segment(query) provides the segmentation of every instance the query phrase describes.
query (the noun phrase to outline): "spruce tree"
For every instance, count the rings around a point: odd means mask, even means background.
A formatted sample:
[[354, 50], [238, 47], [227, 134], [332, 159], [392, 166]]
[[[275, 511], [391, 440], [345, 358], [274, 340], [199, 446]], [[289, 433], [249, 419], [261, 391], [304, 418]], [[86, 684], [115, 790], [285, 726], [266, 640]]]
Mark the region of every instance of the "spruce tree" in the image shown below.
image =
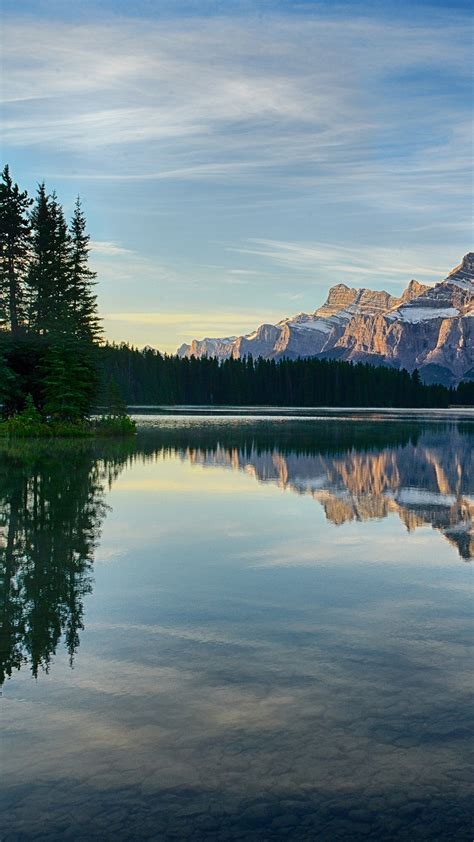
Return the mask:
[[62, 208], [55, 193], [47, 195], [45, 185], [41, 184], [38, 189], [37, 199], [31, 217], [33, 235], [32, 242], [32, 258], [28, 281], [30, 297], [30, 314], [29, 321], [30, 327], [40, 334], [70, 334], [72, 326], [71, 310], [69, 305], [71, 294], [72, 277], [71, 256], [71, 240]]
[[122, 395], [120, 388], [115, 378], [111, 376], [107, 385], [106, 395], [105, 399], [106, 403], [107, 412], [114, 417], [122, 417], [127, 415], [127, 407]]
[[12, 407], [15, 407], [18, 403], [22, 404], [23, 397], [21, 391], [18, 381], [18, 377], [9, 365], [4, 352], [0, 350], [0, 402], [4, 414], [8, 415]]
[[28, 324], [30, 328], [38, 332], [44, 332], [46, 323], [48, 305], [52, 297], [50, 280], [52, 255], [52, 221], [49, 195], [47, 195], [44, 182], [38, 188], [36, 199], [31, 216], [32, 238], [32, 254], [28, 277], [29, 302], [28, 313]]
[[55, 420], [75, 422], [84, 418], [89, 415], [95, 397], [97, 385], [97, 377], [92, 353], [87, 354], [85, 349], [74, 340], [68, 338], [53, 341], [46, 355], [43, 367], [43, 411], [45, 415]]
[[29, 199], [26, 191], [20, 192], [18, 185], [13, 183], [8, 165], [2, 171], [0, 186], [0, 305], [1, 309], [0, 320], [8, 326], [13, 334], [17, 333], [22, 324], [24, 315], [24, 284], [29, 250], [30, 228], [28, 213], [32, 200]]
[[70, 303], [73, 321], [78, 337], [85, 340], [94, 341], [100, 337], [101, 331], [97, 308], [97, 297], [94, 292], [96, 273], [89, 268], [88, 261], [90, 236], [86, 233], [86, 222], [79, 197], [77, 197], [70, 228], [71, 246], [71, 266]]

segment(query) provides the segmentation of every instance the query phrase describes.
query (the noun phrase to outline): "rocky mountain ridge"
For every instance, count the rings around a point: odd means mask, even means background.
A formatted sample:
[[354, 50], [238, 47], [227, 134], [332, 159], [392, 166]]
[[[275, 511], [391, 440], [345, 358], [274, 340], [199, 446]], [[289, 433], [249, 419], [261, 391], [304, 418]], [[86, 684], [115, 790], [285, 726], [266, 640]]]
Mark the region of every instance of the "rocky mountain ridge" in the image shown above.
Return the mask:
[[326, 302], [312, 313], [302, 313], [283, 319], [276, 324], [263, 324], [250, 334], [223, 338], [207, 338], [182, 345], [177, 352], [179, 356], [240, 358], [250, 354], [267, 358], [329, 357], [356, 362], [360, 361], [406, 368], [410, 371], [418, 368], [425, 382], [456, 383], [463, 379], [474, 379], [474, 253], [470, 252], [443, 281], [429, 286], [412, 279], [400, 297], [396, 297], [383, 290], [357, 289], [340, 283], [330, 288]]

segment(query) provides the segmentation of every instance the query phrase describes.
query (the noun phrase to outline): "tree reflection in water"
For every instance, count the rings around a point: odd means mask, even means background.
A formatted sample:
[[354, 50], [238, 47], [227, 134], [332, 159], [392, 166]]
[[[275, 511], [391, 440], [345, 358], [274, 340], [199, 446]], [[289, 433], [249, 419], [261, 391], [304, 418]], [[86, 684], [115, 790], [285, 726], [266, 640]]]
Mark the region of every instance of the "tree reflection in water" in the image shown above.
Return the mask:
[[95, 446], [88, 442], [20, 443], [2, 445], [0, 453], [0, 560], [1, 580], [0, 601], [1, 621], [0, 684], [24, 663], [29, 663], [35, 678], [41, 668], [47, 671], [62, 635], [67, 647], [71, 665], [79, 642], [79, 633], [83, 628], [83, 602], [85, 595], [91, 592], [94, 554], [107, 508], [105, 501], [106, 492], [125, 464], [133, 445], [112, 443], [100, 446], [100, 456]]
[[174, 457], [212, 468], [250, 470], [259, 482], [274, 482], [297, 493], [312, 495], [324, 508], [327, 519], [337, 525], [352, 519], [382, 518], [395, 511], [409, 530], [428, 524], [441, 531], [467, 561], [474, 549], [472, 487], [473, 465], [472, 426], [364, 421], [296, 422], [215, 419], [184, 419], [163, 419], [133, 441], [3, 443], [0, 448], [0, 608], [1, 615], [0, 684], [27, 663], [36, 678], [41, 668], [47, 672], [62, 637], [72, 665], [83, 624], [83, 598], [92, 591], [94, 555], [108, 508], [105, 495], [123, 469], [137, 459], [145, 461]]

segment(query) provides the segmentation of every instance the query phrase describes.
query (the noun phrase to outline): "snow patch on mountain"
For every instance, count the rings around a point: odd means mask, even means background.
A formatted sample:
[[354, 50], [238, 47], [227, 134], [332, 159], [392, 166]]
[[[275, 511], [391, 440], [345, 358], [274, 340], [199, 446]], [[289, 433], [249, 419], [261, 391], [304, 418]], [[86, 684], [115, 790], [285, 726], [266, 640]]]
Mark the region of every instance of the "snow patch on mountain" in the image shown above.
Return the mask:
[[[332, 329], [331, 325], [321, 319], [313, 319], [315, 320], [310, 320], [294, 323], [298, 328], [309, 330], [316, 330], [325, 333], [330, 333]], [[290, 324], [294, 324], [291, 321]]]
[[388, 316], [392, 319], [396, 318], [413, 323], [420, 322], [425, 320], [443, 318], [453, 318], [460, 315], [460, 311], [455, 307], [447, 308], [411, 307], [412, 308], [405, 307], [407, 308], [401, 308], [394, 313]]

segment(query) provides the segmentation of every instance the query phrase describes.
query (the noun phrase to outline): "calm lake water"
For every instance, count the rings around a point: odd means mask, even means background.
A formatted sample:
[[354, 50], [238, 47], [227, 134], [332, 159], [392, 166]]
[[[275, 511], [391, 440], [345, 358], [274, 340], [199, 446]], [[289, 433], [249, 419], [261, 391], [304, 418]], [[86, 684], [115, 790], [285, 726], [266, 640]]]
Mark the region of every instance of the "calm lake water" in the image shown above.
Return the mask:
[[471, 840], [469, 754], [472, 730], [472, 556], [474, 552], [474, 419], [435, 414], [425, 418], [344, 411], [320, 418], [203, 416], [141, 416], [137, 441], [0, 444], [0, 505], [2, 590], [1, 697], [2, 840], [175, 840]]

